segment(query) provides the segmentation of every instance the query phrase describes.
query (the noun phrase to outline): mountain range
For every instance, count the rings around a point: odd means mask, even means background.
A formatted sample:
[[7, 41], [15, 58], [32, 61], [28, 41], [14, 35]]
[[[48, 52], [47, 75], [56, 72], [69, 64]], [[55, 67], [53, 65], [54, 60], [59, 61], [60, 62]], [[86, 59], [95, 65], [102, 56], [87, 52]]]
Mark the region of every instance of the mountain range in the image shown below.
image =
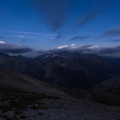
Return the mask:
[[57, 86], [61, 86], [71, 88], [89, 88], [106, 80], [115, 77], [120, 74], [119, 71], [120, 69], [116, 64], [115, 58], [113, 62], [113, 59], [107, 58], [92, 54], [83, 54], [75, 52], [72, 52], [60, 51], [58, 52], [48, 52], [41, 54], [38, 56], [34, 58], [29, 58], [21, 56], [12, 56], [2, 53], [0, 55], [0, 69], [7, 70], [18, 71], [16, 72], [22, 73], [29, 76], [33, 77], [45, 82], [50, 83]]

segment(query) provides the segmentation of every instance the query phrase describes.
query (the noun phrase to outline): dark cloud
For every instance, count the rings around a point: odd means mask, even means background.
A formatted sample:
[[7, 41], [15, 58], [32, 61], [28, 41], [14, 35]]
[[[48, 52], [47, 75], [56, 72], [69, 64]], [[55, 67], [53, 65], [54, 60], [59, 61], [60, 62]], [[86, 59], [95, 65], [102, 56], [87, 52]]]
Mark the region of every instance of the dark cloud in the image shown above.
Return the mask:
[[76, 36], [72, 38], [70, 39], [72, 40], [84, 40], [90, 37], [91, 36]]
[[67, 10], [68, 6], [67, 8], [68, 3], [72, 0], [33, 0], [33, 2], [35, 6], [35, 8], [37, 8], [39, 14], [43, 16], [42, 17], [48, 24], [49, 25], [54, 29], [55, 29], [55, 30], [60, 28], [64, 23], [66, 19]]
[[8, 53], [12, 53], [17, 54], [22, 53], [31, 52], [32, 50], [32, 49], [24, 45], [16, 44], [0, 44], [0, 52]]
[[120, 36], [120, 28], [113, 28], [108, 30], [102, 34], [102, 37], [109, 36]]
[[80, 49], [83, 50], [80, 52], [85, 53], [86, 50], [86, 53], [90, 53], [100, 55], [107, 56], [105, 55], [109, 56], [113, 56], [120, 57], [120, 46], [110, 47], [101, 47], [93, 49], [90, 49], [92, 48], [88, 45], [89, 46], [83, 46], [84, 49]]
[[[52, 0], [28, 0], [33, 2], [30, 2], [34, 7], [37, 11], [40, 16], [40, 20], [42, 18], [44, 22], [46, 22], [48, 27], [52, 27], [55, 30], [57, 30], [61, 28], [65, 23], [69, 23], [70, 19], [70, 14], [71, 14], [70, 12], [72, 8], [73, 10], [76, 4], [81, 6], [81, 5], [83, 1], [83, 0]], [[104, 1], [106, 0], [97, 0], [100, 2], [96, 2], [92, 5], [95, 5], [90, 7], [92, 8], [87, 10], [89, 11], [84, 15], [82, 17], [80, 13], [79, 17], [76, 16], [75, 18], [75, 22], [73, 23], [75, 28], [81, 25], [83, 25], [87, 23], [91, 20], [99, 15], [100, 15], [105, 12], [105, 11], [107, 7], [110, 3], [110, 0], [108, 1], [109, 0]], [[81, 11], [77, 11], [75, 12], [79, 12]]]

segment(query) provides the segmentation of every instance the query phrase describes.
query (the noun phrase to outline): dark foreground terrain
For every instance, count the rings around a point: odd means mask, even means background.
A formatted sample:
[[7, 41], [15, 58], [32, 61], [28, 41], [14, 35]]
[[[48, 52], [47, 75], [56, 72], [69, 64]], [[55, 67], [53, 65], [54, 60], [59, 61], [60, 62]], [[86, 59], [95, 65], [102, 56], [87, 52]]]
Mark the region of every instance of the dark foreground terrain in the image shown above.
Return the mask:
[[[12, 72], [1, 71], [0, 74], [0, 120], [53, 120], [120, 120], [120, 112], [119, 101], [117, 102], [114, 101], [115, 100], [119, 100], [117, 95], [111, 94], [112, 96], [109, 96], [110, 99], [106, 101], [107, 100], [101, 102], [100, 99], [104, 100], [102, 94], [104, 94], [104, 90], [101, 90], [101, 94], [97, 92], [92, 93], [99, 88], [97, 87], [92, 90], [85, 90], [71, 89], [63, 88], [59, 87], [57, 88], [53, 86], [42, 82], [36, 79], [16, 73]], [[108, 93], [107, 95], [105, 94], [104, 96], [108, 96]], [[115, 104], [110, 104], [111, 102]], [[98, 93], [98, 97], [96, 94]], [[113, 101], [113, 95], [114, 99]], [[105, 103], [107, 102], [108, 104]]]
[[119, 107], [111, 106], [104, 105], [87, 101], [73, 99], [54, 97], [56, 96], [49, 96], [42, 94], [37, 94], [29, 92], [26, 92], [22, 90], [10, 87], [0, 86], [0, 92], [1, 90], [0, 97], [0, 120], [23, 120], [21, 119], [30, 120], [75, 120], [119, 120], [120, 118], [120, 109]]

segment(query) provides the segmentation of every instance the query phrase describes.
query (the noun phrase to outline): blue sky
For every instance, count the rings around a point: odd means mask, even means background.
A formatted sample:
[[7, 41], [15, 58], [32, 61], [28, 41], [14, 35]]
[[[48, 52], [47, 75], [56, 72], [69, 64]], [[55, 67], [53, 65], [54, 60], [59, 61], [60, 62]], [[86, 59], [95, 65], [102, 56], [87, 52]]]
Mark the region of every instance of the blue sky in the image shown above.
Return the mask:
[[107, 1], [99, 0], [0, 0], [0, 41], [3, 41], [8, 44], [23, 44], [32, 48], [36, 50], [44, 50], [54, 48], [58, 46], [74, 44], [91, 45], [96, 45], [104, 47], [114, 46], [118, 46], [120, 43], [120, 0], [111, 0]]

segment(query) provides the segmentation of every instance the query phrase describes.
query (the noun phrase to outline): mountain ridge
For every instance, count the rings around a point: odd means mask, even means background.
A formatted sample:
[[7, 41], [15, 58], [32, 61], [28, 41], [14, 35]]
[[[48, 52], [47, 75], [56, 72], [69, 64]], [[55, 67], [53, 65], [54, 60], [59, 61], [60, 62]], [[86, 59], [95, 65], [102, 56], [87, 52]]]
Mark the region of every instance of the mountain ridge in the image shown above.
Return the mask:
[[3, 52], [0, 56], [0, 67], [1, 69], [10, 70], [16, 71], [21, 73], [38, 79], [55, 85], [60, 85], [65, 87], [84, 88], [88, 88], [100, 83], [107, 79], [112, 78], [118, 75], [119, 74], [119, 69], [111, 62], [103, 57], [91, 54], [82, 54], [74, 52], [49, 52], [51, 53], [46, 53], [42, 54], [35, 58], [29, 58], [21, 56], [14, 56], [4, 55]]

